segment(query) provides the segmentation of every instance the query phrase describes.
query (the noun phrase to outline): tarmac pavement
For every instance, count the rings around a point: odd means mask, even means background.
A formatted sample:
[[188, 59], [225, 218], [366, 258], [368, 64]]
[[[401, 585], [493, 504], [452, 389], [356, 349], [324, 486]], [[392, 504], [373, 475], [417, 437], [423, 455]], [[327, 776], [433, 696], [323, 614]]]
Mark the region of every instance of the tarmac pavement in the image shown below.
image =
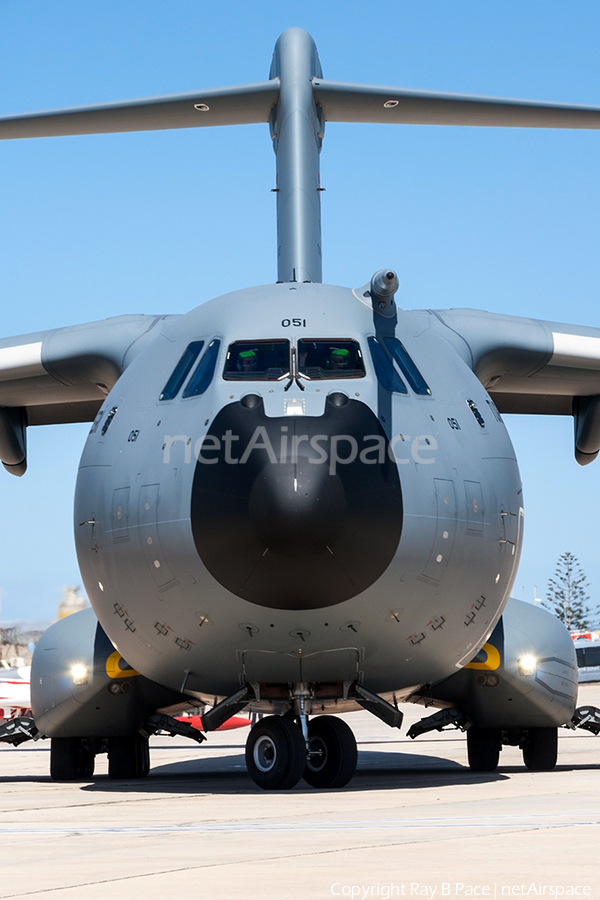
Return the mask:
[[[94, 779], [84, 784], [56, 784], [49, 779], [49, 742], [28, 743], [17, 749], [0, 744], [0, 898], [80, 900], [207, 898], [214, 900], [286, 900], [340, 897], [364, 898], [415, 897], [579, 897], [600, 898], [600, 740], [583, 731], [560, 730], [558, 767], [551, 773], [532, 773], [523, 766], [521, 750], [505, 747], [496, 774], [472, 774], [466, 764], [466, 740], [461, 731], [438, 732], [412, 741], [405, 736], [408, 726], [427, 712], [407, 705], [402, 730], [392, 730], [364, 711], [346, 716], [359, 741], [359, 769], [346, 789], [332, 791], [314, 790], [303, 782], [290, 792], [262, 792], [251, 782], [243, 762], [247, 728], [214, 734], [201, 746], [180, 738], [153, 737], [151, 744], [152, 769], [149, 778], [127, 782], [108, 781], [105, 757], [98, 757]], [[600, 684], [581, 685], [579, 705], [600, 705]]]

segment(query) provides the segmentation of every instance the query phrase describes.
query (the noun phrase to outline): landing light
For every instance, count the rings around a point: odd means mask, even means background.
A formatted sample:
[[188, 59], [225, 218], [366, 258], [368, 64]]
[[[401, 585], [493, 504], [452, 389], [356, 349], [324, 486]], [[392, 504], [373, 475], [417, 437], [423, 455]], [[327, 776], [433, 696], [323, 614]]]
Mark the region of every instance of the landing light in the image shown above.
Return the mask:
[[531, 675], [535, 674], [537, 666], [537, 660], [535, 656], [531, 655], [525, 655], [517, 660], [518, 671], [520, 675]]
[[284, 411], [286, 416], [295, 415], [305, 415], [305, 403], [303, 399], [293, 398], [284, 401]]
[[83, 664], [74, 664], [71, 668], [70, 672], [72, 679], [74, 685], [84, 685], [88, 683], [89, 679], [89, 668]]

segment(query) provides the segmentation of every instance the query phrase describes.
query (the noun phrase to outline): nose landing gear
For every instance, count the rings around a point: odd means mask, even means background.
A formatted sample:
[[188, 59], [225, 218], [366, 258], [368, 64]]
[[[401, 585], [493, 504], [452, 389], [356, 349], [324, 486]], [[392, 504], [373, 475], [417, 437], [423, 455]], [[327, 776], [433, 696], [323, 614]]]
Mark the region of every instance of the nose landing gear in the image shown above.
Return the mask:
[[322, 716], [310, 721], [308, 727], [308, 749], [303, 779], [314, 788], [337, 788], [345, 786], [354, 775], [357, 764], [357, 745], [352, 731], [344, 721], [332, 716]]
[[354, 775], [357, 763], [357, 747], [353, 733], [345, 722], [333, 716], [319, 716], [308, 723], [306, 741], [301, 728], [293, 719], [284, 716], [268, 716], [257, 723], [250, 732], [246, 747], [246, 763], [250, 776], [259, 787], [269, 790], [281, 790], [293, 788], [303, 777], [310, 786], [321, 788], [339, 788], [345, 786]]
[[250, 732], [246, 746], [246, 763], [250, 776], [259, 787], [268, 790], [282, 790], [294, 787], [302, 776], [305, 764], [306, 748], [302, 733], [296, 724], [288, 718], [276, 716], [268, 716], [257, 723]]

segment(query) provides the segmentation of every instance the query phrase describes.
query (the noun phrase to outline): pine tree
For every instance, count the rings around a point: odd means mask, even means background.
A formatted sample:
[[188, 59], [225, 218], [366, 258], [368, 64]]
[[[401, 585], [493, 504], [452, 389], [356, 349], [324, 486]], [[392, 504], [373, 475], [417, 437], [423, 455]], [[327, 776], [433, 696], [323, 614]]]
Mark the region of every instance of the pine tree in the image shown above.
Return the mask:
[[570, 630], [583, 630], [591, 627], [591, 617], [597, 612], [589, 606], [589, 596], [586, 590], [589, 586], [577, 558], [571, 552], [565, 552], [559, 557], [553, 578], [549, 578], [546, 602], [542, 604], [557, 616], [566, 626]]

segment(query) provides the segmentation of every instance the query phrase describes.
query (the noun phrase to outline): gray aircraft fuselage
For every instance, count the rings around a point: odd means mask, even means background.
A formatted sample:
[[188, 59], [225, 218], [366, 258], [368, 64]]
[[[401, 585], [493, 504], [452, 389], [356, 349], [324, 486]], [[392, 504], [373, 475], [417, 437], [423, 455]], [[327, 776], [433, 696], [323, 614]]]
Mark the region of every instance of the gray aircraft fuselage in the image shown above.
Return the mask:
[[[374, 314], [368, 291], [301, 283], [262, 286], [225, 295], [182, 316], [164, 319], [156, 326], [156, 337], [126, 370], [105, 401], [87, 439], [78, 476], [75, 509], [77, 551], [86, 589], [103, 628], [129, 664], [159, 683], [209, 699], [230, 695], [241, 683], [262, 684], [351, 682], [359, 676], [376, 693], [406, 697], [418, 686], [448, 677], [474, 655], [498, 620], [513, 583], [521, 545], [522, 489], [514, 451], [502, 420], [481, 383], [450, 344], [431, 329], [432, 314], [397, 312], [390, 319]], [[365, 375], [253, 381], [252, 372], [223, 378], [228, 347], [236, 342], [289, 341], [292, 352], [300, 341], [357, 341], [364, 363]], [[406, 393], [381, 389], [367, 339], [375, 337], [381, 347], [394, 332], [399, 337], [430, 390], [418, 395], [403, 377]], [[158, 399], [188, 345], [201, 341], [218, 349], [212, 380], [200, 395]]]
[[[324, 79], [314, 41], [303, 29], [290, 28], [276, 42], [268, 80], [174, 95], [0, 118], [0, 139], [267, 123], [276, 157], [277, 283], [223, 295], [181, 316], [129, 316], [0, 340], [0, 462], [16, 477], [26, 472], [28, 426], [93, 420], [76, 483], [75, 532], [80, 568], [93, 608], [52, 626], [39, 641], [32, 663], [32, 705], [36, 730], [52, 738], [50, 769], [54, 780], [90, 778], [96, 754], [108, 752], [110, 778], [143, 777], [149, 770], [148, 735], [187, 731], [170, 713], [203, 703], [202, 730], [210, 733], [241, 708], [274, 713], [254, 723], [246, 745], [246, 764], [255, 783], [266, 789], [288, 789], [303, 779], [314, 788], [344, 787], [357, 767], [357, 744], [345, 720], [326, 714], [362, 707], [399, 729], [402, 700], [442, 707], [409, 730], [410, 737], [453, 724], [466, 730], [469, 764], [474, 771], [495, 771], [502, 744], [518, 745], [530, 770], [549, 771], [557, 762], [557, 727], [573, 723], [577, 688], [575, 652], [568, 632], [549, 612], [509, 599], [522, 545], [522, 490], [515, 454], [499, 412], [572, 416], [575, 460], [585, 466], [600, 455], [600, 329], [463, 309], [406, 312], [396, 307], [397, 275], [381, 269], [359, 290], [323, 285], [319, 160], [326, 122], [600, 129], [600, 108], [347, 83]], [[578, 719], [600, 732], [600, 712], [583, 711]]]

